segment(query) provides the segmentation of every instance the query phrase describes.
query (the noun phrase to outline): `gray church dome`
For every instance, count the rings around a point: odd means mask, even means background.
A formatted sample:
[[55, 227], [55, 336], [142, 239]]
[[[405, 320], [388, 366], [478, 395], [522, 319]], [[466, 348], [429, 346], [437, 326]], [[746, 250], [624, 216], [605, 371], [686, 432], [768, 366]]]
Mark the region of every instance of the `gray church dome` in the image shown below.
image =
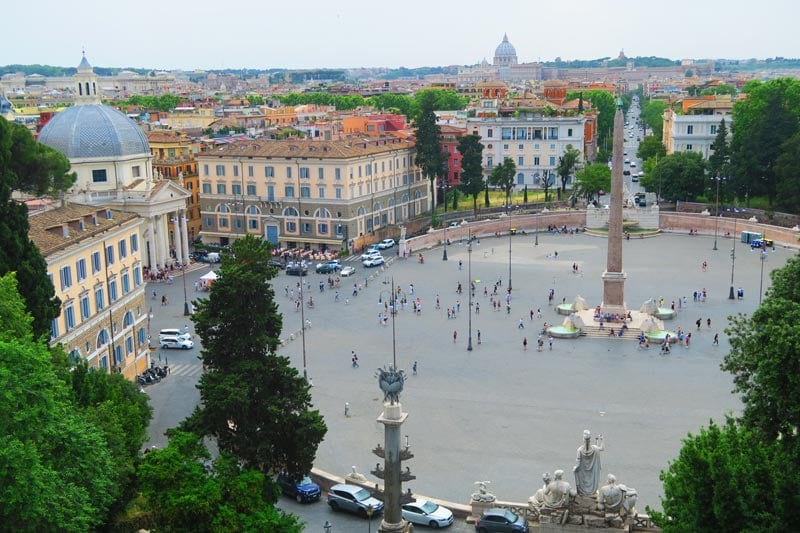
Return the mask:
[[516, 51], [513, 45], [508, 40], [507, 34], [504, 34], [503, 41], [496, 47], [493, 64], [496, 65], [516, 65], [518, 60]]
[[64, 153], [68, 159], [129, 156], [141, 154], [150, 155], [149, 144], [143, 131], [130, 119], [118, 110], [102, 105], [77, 105], [55, 114], [41, 130], [38, 141]]

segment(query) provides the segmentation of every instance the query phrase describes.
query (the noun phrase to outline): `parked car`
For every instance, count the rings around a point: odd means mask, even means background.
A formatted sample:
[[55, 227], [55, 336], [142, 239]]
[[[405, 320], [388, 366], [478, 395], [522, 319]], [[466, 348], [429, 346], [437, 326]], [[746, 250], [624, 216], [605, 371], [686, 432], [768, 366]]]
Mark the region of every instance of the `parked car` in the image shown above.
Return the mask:
[[751, 249], [761, 248], [765, 249], [769, 247], [773, 246], [774, 242], [772, 239], [762, 238], [764, 239], [758, 239], [751, 241]]
[[377, 245], [378, 249], [386, 249], [394, 247], [396, 243], [394, 239], [388, 238], [390, 239], [385, 239], [383, 240]]
[[343, 267], [338, 260], [329, 260], [316, 265], [316, 272], [322, 274], [328, 274], [333, 273], [341, 269]]
[[343, 277], [348, 277], [354, 274], [355, 272], [355, 268], [351, 266], [346, 266], [341, 270], [340, 275]]
[[285, 271], [287, 275], [303, 276], [307, 275], [307, 266], [301, 263], [288, 263], [286, 266]]
[[284, 494], [295, 499], [299, 503], [305, 503], [317, 501], [321, 498], [321, 492], [320, 487], [307, 476], [302, 476], [299, 480], [293, 479], [288, 473], [280, 473], [277, 477], [277, 481]]
[[384, 507], [384, 503], [375, 498], [365, 489], [357, 485], [337, 484], [330, 488], [327, 495], [328, 503], [332, 510], [337, 511], [342, 510], [357, 514], [363, 517], [368, 517], [367, 509], [371, 506], [374, 514], [382, 512]]
[[516, 532], [527, 533], [529, 530], [527, 522], [523, 515], [518, 515], [507, 509], [495, 508], [485, 511], [475, 523], [475, 528], [478, 533], [499, 533]]
[[362, 261], [372, 255], [379, 254], [380, 254], [380, 251], [377, 245], [370, 245], [370, 246], [361, 256]]
[[631, 172], [627, 169], [623, 171], [623, 175], [626, 176], [631, 175]]
[[282, 261], [273, 259], [269, 261], [269, 265], [277, 268], [282, 270], [286, 268], [286, 266]]
[[383, 256], [377, 255], [364, 260], [362, 263], [364, 267], [374, 267], [382, 265], [385, 263]]
[[161, 337], [159, 341], [161, 348], [170, 349], [192, 349], [194, 345], [193, 341], [188, 339], [176, 337]]
[[183, 340], [181, 339], [192, 340], [192, 334], [186, 332], [182, 329], [176, 328], [166, 328], [159, 331], [159, 341], [165, 338], [173, 338], [173, 337]]
[[453, 523], [454, 519], [453, 513], [448, 509], [430, 501], [422, 499], [418, 499], [413, 502], [402, 505], [402, 517], [409, 522], [434, 528], [445, 527], [449, 526]]

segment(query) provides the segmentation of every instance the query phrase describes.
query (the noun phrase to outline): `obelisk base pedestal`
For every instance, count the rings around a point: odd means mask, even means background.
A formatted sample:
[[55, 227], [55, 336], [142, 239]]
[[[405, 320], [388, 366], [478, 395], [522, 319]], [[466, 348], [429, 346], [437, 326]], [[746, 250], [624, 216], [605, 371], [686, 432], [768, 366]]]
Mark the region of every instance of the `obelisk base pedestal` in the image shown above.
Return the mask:
[[602, 276], [604, 287], [604, 299], [601, 305], [601, 311], [605, 314], [616, 314], [623, 315], [627, 313], [624, 300], [624, 285], [627, 275], [623, 272], [613, 272], [605, 271]]

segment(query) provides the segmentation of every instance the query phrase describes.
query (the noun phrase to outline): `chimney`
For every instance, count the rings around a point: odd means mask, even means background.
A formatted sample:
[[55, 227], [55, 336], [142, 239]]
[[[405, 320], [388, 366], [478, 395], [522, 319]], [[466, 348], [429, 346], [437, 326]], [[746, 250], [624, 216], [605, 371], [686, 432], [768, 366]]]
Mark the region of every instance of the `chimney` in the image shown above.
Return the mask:
[[113, 214], [112, 210], [108, 209], [106, 211], [106, 218], [109, 220], [113, 220]]
[[65, 238], [69, 238], [69, 227], [68, 223], [63, 223], [62, 226], [62, 236]]

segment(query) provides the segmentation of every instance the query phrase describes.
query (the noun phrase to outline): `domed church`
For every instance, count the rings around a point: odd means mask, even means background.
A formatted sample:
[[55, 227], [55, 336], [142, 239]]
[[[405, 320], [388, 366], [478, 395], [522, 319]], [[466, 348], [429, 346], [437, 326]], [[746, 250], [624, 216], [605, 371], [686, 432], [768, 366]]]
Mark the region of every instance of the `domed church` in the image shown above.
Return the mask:
[[176, 261], [182, 263], [188, 261], [188, 246], [186, 202], [190, 192], [168, 179], [153, 175], [151, 151], [145, 134], [132, 120], [118, 110], [101, 104], [98, 92], [97, 77], [84, 54], [74, 77], [75, 105], [54, 115], [41, 130], [38, 141], [66, 154], [78, 178], [65, 199], [77, 203], [102, 206], [135, 213], [146, 219], [143, 240], [146, 244], [143, 260], [150, 268], [162, 268]]
[[509, 66], [518, 64], [517, 54], [514, 46], [509, 42], [507, 34], [504, 34], [502, 42], [497, 46], [493, 60], [493, 66]]

